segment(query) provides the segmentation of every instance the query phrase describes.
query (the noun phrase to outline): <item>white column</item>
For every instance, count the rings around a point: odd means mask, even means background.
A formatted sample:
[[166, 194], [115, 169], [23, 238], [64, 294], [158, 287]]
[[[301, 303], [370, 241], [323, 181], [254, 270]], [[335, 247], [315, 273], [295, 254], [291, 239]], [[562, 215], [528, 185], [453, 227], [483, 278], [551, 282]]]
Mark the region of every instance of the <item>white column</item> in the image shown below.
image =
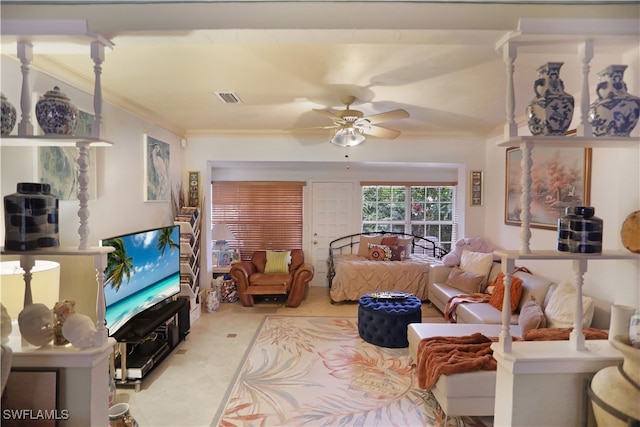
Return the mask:
[[511, 307], [511, 290], [512, 274], [515, 268], [515, 259], [502, 257], [502, 271], [505, 275], [504, 280], [504, 294], [502, 316], [502, 328], [499, 337], [499, 346], [502, 352], [509, 353], [512, 351], [512, 338], [510, 334]]
[[94, 266], [96, 270], [97, 288], [96, 319], [96, 327], [97, 331], [94, 337], [94, 346], [98, 347], [104, 345], [108, 339], [108, 332], [105, 326], [106, 303], [104, 297], [104, 284], [105, 276], [104, 272], [107, 266], [108, 254], [99, 254], [94, 256]]
[[578, 136], [583, 136], [592, 137], [592, 127], [588, 120], [590, 102], [589, 91], [589, 80], [588, 78], [590, 70], [590, 62], [593, 57], [593, 41], [587, 41], [579, 46], [578, 52], [582, 65], [582, 84], [580, 110], [580, 122], [577, 132]]
[[91, 42], [91, 56], [94, 62], [94, 72], [95, 76], [94, 87], [94, 112], [95, 116], [92, 128], [92, 136], [96, 138], [100, 138], [102, 129], [102, 96], [101, 81], [102, 67], [101, 65], [104, 60], [105, 55], [104, 48], [104, 44], [98, 41]]
[[531, 175], [533, 142], [524, 142], [519, 145], [522, 152], [521, 168], [522, 172], [521, 181], [522, 192], [520, 201], [521, 207], [520, 219], [521, 223], [520, 235], [521, 239], [521, 246], [520, 253], [527, 254], [531, 253], [530, 244], [531, 233], [530, 229], [531, 215], [531, 186], [532, 180]]
[[515, 122], [515, 93], [513, 76], [515, 67], [514, 66], [515, 60], [517, 56], [517, 45], [513, 42], [508, 42], [503, 47], [503, 57], [506, 67], [507, 84], [506, 91], [506, 121], [504, 131], [506, 139], [517, 136], [517, 125]]
[[577, 259], [572, 261], [573, 263], [573, 268], [576, 275], [574, 286], [576, 291], [576, 297], [574, 311], [574, 328], [570, 335], [570, 343], [572, 348], [579, 351], [585, 351], [585, 338], [582, 329], [583, 315], [582, 292], [584, 281], [584, 275], [587, 270], [587, 259]]
[[18, 135], [23, 136], [29, 136], [33, 135], [33, 126], [31, 122], [31, 92], [29, 82], [30, 64], [33, 59], [33, 48], [31, 44], [27, 42], [21, 41], [17, 45], [17, 55], [21, 62], [22, 82], [20, 107], [21, 105], [21, 120], [18, 126]]
[[89, 232], [88, 219], [90, 215], [88, 206], [89, 194], [89, 161], [90, 163], [89, 152], [90, 142], [84, 141], [79, 141], [75, 143], [79, 150], [79, 156], [77, 162], [79, 167], [78, 180], [79, 187], [78, 196], [80, 206], [78, 212], [78, 216], [80, 220], [80, 225], [78, 231], [80, 237], [79, 250], [85, 250], [89, 248], [88, 240]]

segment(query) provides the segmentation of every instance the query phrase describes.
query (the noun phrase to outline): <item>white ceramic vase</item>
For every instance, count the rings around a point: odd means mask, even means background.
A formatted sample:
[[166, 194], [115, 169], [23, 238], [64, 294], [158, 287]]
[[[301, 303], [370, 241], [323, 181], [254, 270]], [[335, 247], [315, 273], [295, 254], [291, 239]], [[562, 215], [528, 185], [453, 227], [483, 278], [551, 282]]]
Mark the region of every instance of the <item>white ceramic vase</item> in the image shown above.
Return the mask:
[[596, 373], [592, 379], [590, 392], [594, 414], [598, 427], [604, 427], [629, 426], [631, 421], [640, 422], [640, 348], [631, 347], [628, 335], [617, 335], [610, 341], [611, 345], [622, 353], [624, 360], [621, 365], [604, 368]]
[[593, 135], [597, 137], [608, 136], [619, 136], [628, 137], [638, 122], [640, 114], [640, 98], [627, 93], [627, 86], [623, 79], [627, 65], [611, 65], [598, 73], [600, 80], [596, 89], [597, 100], [590, 104], [589, 121], [592, 125]]
[[574, 97], [564, 91], [564, 85], [559, 75], [563, 62], [550, 62], [541, 66], [537, 69], [538, 77], [534, 83], [534, 91], [537, 95], [527, 106], [526, 113], [528, 120], [528, 126], [532, 135], [537, 136], [564, 136], [570, 125], [573, 116], [574, 106]]
[[79, 114], [77, 108], [72, 104], [67, 96], [61, 92], [59, 87], [55, 86], [53, 90], [47, 92], [40, 98], [36, 104], [35, 111], [36, 118], [38, 123], [45, 134], [51, 134], [72, 135], [77, 127]]
[[16, 123], [17, 116], [15, 107], [10, 103], [4, 95], [0, 93], [1, 103], [1, 114], [0, 118], [1, 128], [1, 135], [9, 135], [13, 129]]

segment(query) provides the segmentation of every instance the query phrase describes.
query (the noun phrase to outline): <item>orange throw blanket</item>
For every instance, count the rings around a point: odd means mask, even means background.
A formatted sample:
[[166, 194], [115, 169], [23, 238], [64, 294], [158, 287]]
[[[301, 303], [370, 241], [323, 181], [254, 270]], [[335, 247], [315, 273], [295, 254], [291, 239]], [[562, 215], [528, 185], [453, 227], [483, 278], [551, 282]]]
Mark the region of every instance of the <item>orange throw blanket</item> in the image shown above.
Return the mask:
[[417, 371], [420, 388], [429, 389], [434, 386], [440, 375], [444, 375], [481, 370], [496, 370], [497, 364], [492, 355], [491, 344], [495, 341], [479, 333], [476, 333], [468, 336], [454, 337], [433, 337], [423, 339], [419, 344], [418, 350]]
[[[498, 341], [496, 337], [487, 337], [477, 332], [469, 336], [451, 337], [432, 337], [422, 339], [419, 344], [417, 358], [417, 372], [419, 388], [430, 389], [435, 385], [441, 375], [446, 375], [483, 370], [497, 370], [497, 364], [492, 354], [491, 343]], [[568, 340], [573, 328], [542, 328], [531, 330], [525, 338], [526, 341], [537, 341]], [[586, 340], [599, 340], [608, 338], [607, 332], [590, 327], [582, 329]]]

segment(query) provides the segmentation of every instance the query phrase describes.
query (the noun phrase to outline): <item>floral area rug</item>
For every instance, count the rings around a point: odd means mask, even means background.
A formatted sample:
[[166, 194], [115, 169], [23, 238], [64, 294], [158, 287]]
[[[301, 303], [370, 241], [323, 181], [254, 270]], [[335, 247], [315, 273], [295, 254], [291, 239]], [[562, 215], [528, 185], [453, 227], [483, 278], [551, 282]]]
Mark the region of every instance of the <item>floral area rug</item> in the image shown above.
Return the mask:
[[369, 344], [359, 337], [356, 318], [266, 316], [243, 360], [212, 425], [224, 427], [231, 426], [461, 426], [488, 427], [493, 423], [488, 418], [451, 418], [446, 420], [432, 394], [417, 387], [417, 379], [407, 349], [390, 349]]

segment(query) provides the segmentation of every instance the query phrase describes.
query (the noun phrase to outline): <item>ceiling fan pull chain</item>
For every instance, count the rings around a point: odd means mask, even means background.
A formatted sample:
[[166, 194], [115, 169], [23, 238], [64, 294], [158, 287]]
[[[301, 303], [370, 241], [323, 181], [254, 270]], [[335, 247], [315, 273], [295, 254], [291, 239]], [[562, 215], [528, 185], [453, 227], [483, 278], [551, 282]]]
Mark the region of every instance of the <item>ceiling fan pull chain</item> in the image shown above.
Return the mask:
[[351, 169], [350, 168], [350, 162], [349, 149], [349, 145], [345, 146], [345, 157], [347, 160], [347, 170]]

